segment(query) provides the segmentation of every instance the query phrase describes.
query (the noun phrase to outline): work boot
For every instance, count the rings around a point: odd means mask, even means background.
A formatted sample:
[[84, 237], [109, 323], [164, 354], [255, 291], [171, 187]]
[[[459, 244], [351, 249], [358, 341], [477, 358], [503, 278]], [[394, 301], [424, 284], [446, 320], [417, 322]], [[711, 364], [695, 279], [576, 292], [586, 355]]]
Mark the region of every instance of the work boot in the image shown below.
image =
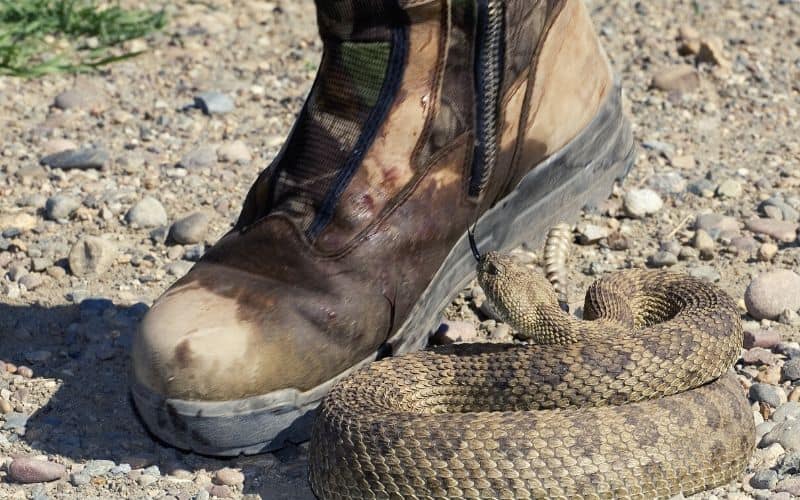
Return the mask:
[[334, 383], [375, 359], [424, 348], [444, 306], [475, 276], [466, 229], [477, 222], [478, 241], [482, 249], [507, 250], [524, 242], [540, 244], [552, 223], [576, 217], [583, 206], [604, 200], [632, 163], [634, 149], [629, 126], [621, 111], [619, 87], [581, 0], [316, 0], [319, 27], [325, 49], [316, 83], [283, 150], [252, 186], [236, 226], [156, 302], [143, 321], [133, 346], [133, 397], [145, 424], [156, 436], [176, 447], [216, 456], [263, 452], [307, 438], [314, 409]]

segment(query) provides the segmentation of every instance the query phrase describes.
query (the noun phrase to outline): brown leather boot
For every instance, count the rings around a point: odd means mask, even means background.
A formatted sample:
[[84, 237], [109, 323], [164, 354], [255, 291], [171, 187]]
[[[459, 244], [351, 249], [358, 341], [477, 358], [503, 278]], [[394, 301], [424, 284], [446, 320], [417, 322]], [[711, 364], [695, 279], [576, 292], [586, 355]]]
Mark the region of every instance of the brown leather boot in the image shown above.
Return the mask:
[[523, 242], [539, 243], [553, 222], [575, 217], [583, 206], [604, 199], [633, 162], [632, 134], [621, 110], [620, 91], [584, 6], [577, 0], [315, 0], [325, 49], [317, 81], [292, 133], [279, 156], [252, 187], [236, 227], [209, 250], [202, 260], [157, 301], [143, 322], [133, 347], [133, 398], [148, 428], [161, 439], [178, 447], [212, 455], [253, 454], [306, 438], [313, 410], [335, 381], [374, 359], [423, 348], [447, 303], [475, 275], [465, 231], [476, 221], [482, 249], [509, 249]]

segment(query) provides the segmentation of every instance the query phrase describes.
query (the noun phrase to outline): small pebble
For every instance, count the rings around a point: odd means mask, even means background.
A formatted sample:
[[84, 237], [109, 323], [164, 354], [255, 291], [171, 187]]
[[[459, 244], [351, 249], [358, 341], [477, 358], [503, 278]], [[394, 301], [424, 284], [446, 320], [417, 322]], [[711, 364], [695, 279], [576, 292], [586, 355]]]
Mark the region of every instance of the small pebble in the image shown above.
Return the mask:
[[779, 250], [778, 246], [772, 243], [767, 242], [761, 245], [758, 250], [758, 257], [760, 261], [768, 262], [772, 260], [778, 252]]
[[777, 472], [782, 475], [787, 474], [800, 474], [800, 451], [793, 451], [795, 452], [786, 453], [781, 459], [778, 465]]
[[47, 219], [56, 221], [68, 219], [81, 205], [80, 201], [77, 199], [69, 196], [61, 195], [56, 195], [47, 199], [45, 206], [45, 215]]
[[169, 275], [177, 277], [181, 277], [188, 273], [194, 265], [193, 263], [187, 261], [181, 260], [179, 261], [173, 262], [167, 265], [165, 269]]
[[217, 157], [220, 162], [227, 162], [243, 164], [251, 161], [252, 155], [247, 145], [242, 141], [235, 141], [233, 142], [224, 144], [217, 149]]
[[774, 422], [779, 423], [788, 420], [800, 420], [800, 403], [794, 402], [787, 402], [779, 407], [773, 414], [771, 418]]
[[800, 380], [800, 358], [790, 360], [785, 363], [782, 369], [782, 374], [784, 379], [792, 382]]
[[779, 492], [785, 492], [796, 497], [800, 496], [800, 477], [788, 477], [783, 479], [775, 486], [775, 490]]
[[750, 399], [766, 403], [772, 407], [777, 408], [787, 401], [786, 393], [780, 388], [769, 384], [759, 383], [755, 383], [750, 388], [749, 393]]
[[800, 212], [782, 199], [776, 197], [772, 197], [762, 202], [758, 209], [767, 214], [768, 209], [776, 209], [781, 217], [772, 217], [792, 222], [796, 222], [800, 221]]
[[217, 91], [209, 91], [195, 97], [194, 101], [195, 107], [201, 109], [204, 113], [208, 115], [229, 113], [235, 109], [234, 101], [227, 95]]
[[648, 185], [657, 191], [663, 194], [676, 194], [681, 193], [687, 189], [687, 181], [680, 173], [673, 171], [668, 172], [662, 172], [654, 174], [648, 181]]
[[91, 460], [86, 463], [84, 467], [83, 472], [93, 477], [100, 476], [107, 474], [110, 470], [116, 466], [114, 462], [110, 460]]
[[714, 250], [715, 244], [713, 239], [704, 229], [698, 229], [695, 234], [693, 245], [694, 243], [694, 248], [698, 250], [701, 258], [708, 260], [714, 258]]
[[687, 190], [691, 193], [704, 198], [711, 198], [715, 195], [716, 187], [714, 183], [707, 179], [700, 179], [700, 180], [690, 183]]
[[742, 355], [743, 362], [748, 365], [771, 365], [777, 362], [778, 358], [776, 354], [772, 353], [770, 350], [758, 347], [756, 347], [745, 351]]
[[680, 65], [664, 69], [655, 74], [652, 81], [652, 87], [669, 92], [687, 92], [692, 91], [698, 88], [700, 84], [700, 77], [695, 68], [689, 65]]
[[167, 212], [161, 203], [156, 199], [152, 197], [145, 197], [131, 208], [126, 214], [125, 219], [128, 224], [134, 225], [143, 228], [148, 228], [160, 226], [166, 226], [168, 221]]
[[[777, 424], [772, 421], [765, 421], [756, 425], [755, 429], [756, 443], [760, 443], [765, 435], [773, 430]], [[774, 446], [780, 446], [779, 444], [774, 444]], [[781, 447], [781, 453], [783, 453], [783, 448]]]
[[772, 489], [778, 482], [778, 476], [777, 472], [771, 469], [761, 469], [756, 471], [750, 481], [751, 487], [758, 489]]
[[723, 68], [729, 68], [731, 63], [724, 53], [723, 47], [724, 45], [722, 39], [716, 36], [708, 36], [710, 37], [701, 38], [699, 47], [696, 58], [698, 62], [711, 64], [719, 66]]
[[642, 218], [658, 212], [663, 206], [663, 202], [659, 195], [654, 191], [649, 189], [635, 189], [629, 191], [625, 194], [623, 199], [625, 209], [628, 215], [635, 218]]
[[583, 245], [592, 245], [609, 236], [610, 232], [609, 228], [585, 222], [582, 222], [577, 225], [576, 231], [578, 234], [578, 242]]
[[54, 106], [63, 110], [78, 108], [90, 110], [93, 109], [98, 110], [103, 108], [105, 104], [105, 95], [95, 86], [84, 84], [80, 84], [75, 87], [62, 92], [55, 97], [54, 102]]
[[670, 160], [670, 164], [675, 167], [680, 169], [687, 170], [694, 168], [696, 165], [696, 158], [691, 154], [687, 155], [673, 156]]
[[678, 257], [674, 254], [670, 252], [666, 251], [660, 251], [650, 257], [649, 262], [650, 265], [657, 268], [669, 267], [674, 265], [678, 263]]
[[755, 449], [753, 453], [752, 464], [757, 468], [772, 468], [776, 466], [778, 462], [784, 455], [786, 451], [778, 442], [773, 444]]
[[8, 277], [11, 281], [15, 282], [19, 280], [28, 274], [27, 268], [22, 264], [16, 264], [11, 266], [7, 274]]
[[445, 320], [441, 324], [434, 336], [433, 340], [436, 344], [443, 345], [466, 342], [473, 342], [479, 338], [479, 334], [474, 324], [468, 321], [456, 321]]
[[779, 323], [795, 327], [800, 327], [800, 315], [794, 310], [790, 309], [786, 309], [778, 316], [777, 320]]
[[228, 486], [224, 485], [209, 485], [207, 489], [210, 495], [214, 497], [223, 498], [232, 498], [234, 494], [232, 490]]
[[178, 166], [188, 169], [195, 169], [209, 167], [215, 164], [217, 160], [217, 149], [213, 146], [207, 145], [203, 145], [186, 153], [181, 159]]
[[239, 485], [243, 483], [245, 478], [243, 473], [237, 470], [230, 468], [226, 467], [217, 471], [214, 476], [214, 482], [218, 484], [230, 486], [234, 486]]
[[175, 222], [172, 226], [169, 232], [169, 238], [173, 241], [180, 244], [195, 244], [204, 241], [208, 230], [209, 220], [209, 216], [202, 212], [197, 212], [181, 219]]
[[19, 281], [19, 284], [23, 286], [28, 290], [32, 291], [38, 288], [43, 284], [44, 280], [41, 274], [35, 273], [25, 274]]
[[70, 474], [70, 482], [75, 486], [83, 486], [89, 484], [91, 481], [92, 477], [88, 474], [82, 471], [81, 472], [77, 472]]
[[158, 481], [158, 477], [151, 475], [145, 474], [141, 474], [135, 481], [141, 486], [146, 487]]
[[776, 385], [780, 383], [781, 377], [781, 369], [778, 365], [761, 366], [755, 380], [759, 382], [767, 384]]
[[715, 268], [711, 266], [705, 265], [693, 267], [688, 270], [688, 274], [693, 277], [706, 280], [710, 282], [717, 282], [721, 280], [721, 275], [719, 271]]
[[105, 150], [101, 148], [92, 148], [64, 151], [46, 156], [41, 159], [41, 163], [52, 168], [65, 169], [102, 169], [109, 160], [109, 153]]
[[738, 198], [742, 195], [743, 191], [741, 184], [734, 180], [724, 180], [717, 188], [715, 193], [721, 198], [730, 199], [734, 199]]
[[695, 225], [695, 229], [703, 229], [716, 239], [723, 232], [739, 232], [739, 224], [736, 218], [712, 213], [698, 215], [696, 218]]

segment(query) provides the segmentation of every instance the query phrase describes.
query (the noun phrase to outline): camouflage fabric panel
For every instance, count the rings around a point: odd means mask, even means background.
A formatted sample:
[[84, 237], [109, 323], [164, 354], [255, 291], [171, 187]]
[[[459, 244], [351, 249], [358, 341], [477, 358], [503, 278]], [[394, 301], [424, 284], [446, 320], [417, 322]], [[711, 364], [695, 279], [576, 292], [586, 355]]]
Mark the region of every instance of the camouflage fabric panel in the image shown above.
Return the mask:
[[529, 70], [531, 62], [531, 56], [535, 51], [544, 28], [548, 10], [547, 2], [543, 0], [511, 0], [507, 2], [506, 13], [505, 58], [506, 68], [503, 80], [503, 95], [524, 74]]
[[280, 210], [298, 219], [304, 229], [308, 228], [342, 167], [352, 153], [364, 129], [364, 125], [381, 95], [392, 46], [386, 42], [342, 42], [329, 44], [324, 55], [318, 79], [279, 165], [280, 171], [275, 182], [272, 210]]
[[320, 32], [323, 38], [333, 38], [341, 40], [364, 41], [387, 41], [391, 39], [391, 27], [404, 22], [404, 17], [395, 0], [316, 0]]

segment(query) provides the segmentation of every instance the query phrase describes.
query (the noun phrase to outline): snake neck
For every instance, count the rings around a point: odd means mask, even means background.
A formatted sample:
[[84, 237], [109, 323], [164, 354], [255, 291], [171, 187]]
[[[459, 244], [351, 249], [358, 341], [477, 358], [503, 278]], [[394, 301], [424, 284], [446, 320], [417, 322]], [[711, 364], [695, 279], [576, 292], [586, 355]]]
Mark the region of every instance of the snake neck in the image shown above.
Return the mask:
[[564, 344], [577, 342], [586, 338], [583, 322], [563, 311], [558, 304], [540, 304], [529, 310], [511, 310], [503, 311], [505, 319], [517, 332], [519, 338], [530, 341], [535, 344]]

